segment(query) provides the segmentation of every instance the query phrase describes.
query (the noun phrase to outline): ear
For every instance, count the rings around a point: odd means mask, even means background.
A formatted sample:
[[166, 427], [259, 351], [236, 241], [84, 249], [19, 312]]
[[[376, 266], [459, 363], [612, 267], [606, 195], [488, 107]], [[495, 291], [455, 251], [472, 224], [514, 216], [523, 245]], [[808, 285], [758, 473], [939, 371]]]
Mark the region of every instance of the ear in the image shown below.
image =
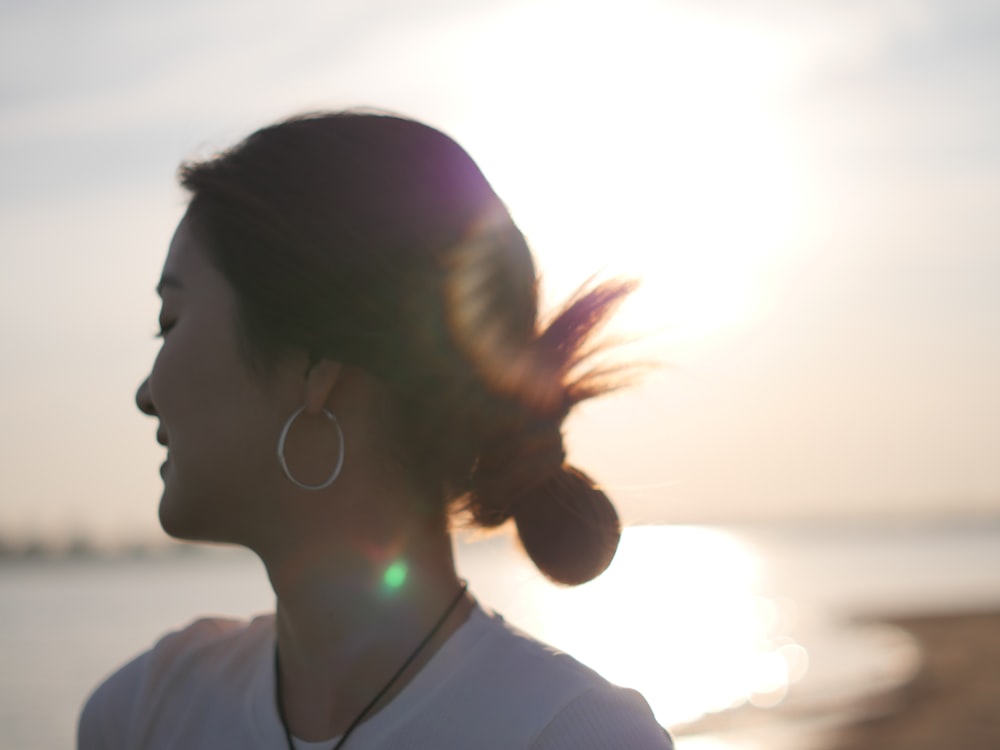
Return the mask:
[[306, 380], [305, 403], [305, 412], [312, 415], [319, 414], [329, 401], [341, 372], [341, 363], [327, 360], [321, 360], [310, 367]]

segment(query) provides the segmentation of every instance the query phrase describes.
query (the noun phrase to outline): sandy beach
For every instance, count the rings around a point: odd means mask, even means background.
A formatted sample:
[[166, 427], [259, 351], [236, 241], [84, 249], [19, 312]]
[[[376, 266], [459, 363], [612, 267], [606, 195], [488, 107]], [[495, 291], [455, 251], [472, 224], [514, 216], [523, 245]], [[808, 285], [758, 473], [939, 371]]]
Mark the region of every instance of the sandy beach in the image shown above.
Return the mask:
[[1000, 611], [892, 618], [887, 621], [908, 631], [916, 640], [921, 650], [921, 664], [913, 679], [886, 694], [869, 697], [860, 712], [864, 717], [831, 732], [822, 745], [826, 750], [940, 750], [947, 747], [965, 750], [998, 750], [1000, 746]]
[[1000, 610], [898, 617], [864, 618], [861, 623], [886, 623], [906, 631], [914, 640], [919, 650], [919, 660], [911, 678], [889, 689], [868, 693], [862, 699], [826, 701], [791, 693], [788, 699], [774, 708], [764, 709], [746, 706], [705, 717], [691, 724], [673, 728], [680, 750], [684, 748], [686, 738], [696, 739], [706, 734], [741, 747], [766, 747], [770, 750], [942, 750], [949, 747], [965, 750], [1000, 750]]

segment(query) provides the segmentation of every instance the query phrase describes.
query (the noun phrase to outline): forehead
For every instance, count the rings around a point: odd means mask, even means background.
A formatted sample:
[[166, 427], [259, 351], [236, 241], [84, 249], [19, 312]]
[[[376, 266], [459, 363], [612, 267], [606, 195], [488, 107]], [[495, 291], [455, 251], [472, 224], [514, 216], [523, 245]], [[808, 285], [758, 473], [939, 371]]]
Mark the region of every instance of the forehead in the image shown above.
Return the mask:
[[215, 269], [209, 261], [203, 233], [186, 213], [179, 223], [170, 243], [157, 290], [161, 295], [168, 290], [180, 290], [197, 293], [201, 291], [218, 292], [220, 286], [228, 287], [228, 283]]

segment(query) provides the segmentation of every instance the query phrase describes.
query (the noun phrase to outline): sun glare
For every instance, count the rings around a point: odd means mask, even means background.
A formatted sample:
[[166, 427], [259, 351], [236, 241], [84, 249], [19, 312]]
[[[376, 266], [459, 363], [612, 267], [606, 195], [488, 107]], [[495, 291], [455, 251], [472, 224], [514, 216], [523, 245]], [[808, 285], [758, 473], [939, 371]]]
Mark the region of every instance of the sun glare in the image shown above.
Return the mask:
[[775, 706], [784, 699], [791, 684], [803, 678], [808, 666], [808, 652], [789, 635], [794, 621], [794, 605], [756, 595], [757, 558], [736, 539], [723, 532], [701, 527], [639, 527], [627, 529], [614, 562], [602, 577], [577, 589], [562, 590], [535, 602], [544, 637], [588, 664], [615, 683], [634, 687], [644, 694], [663, 724], [672, 725], [748, 702], [761, 707]]
[[787, 75], [791, 61], [781, 45], [758, 30], [727, 26], [717, 19], [682, 14], [663, 4], [634, 0], [613, 6], [555, 1], [525, 5], [482, 27], [467, 49], [468, 74], [485, 93], [490, 108], [471, 112], [460, 133], [514, 213], [541, 261], [547, 298], [555, 303], [594, 272], [641, 277], [644, 286], [622, 313], [624, 330], [663, 334], [670, 340], [697, 338], [751, 321], [765, 306], [775, 270], [792, 234], [797, 192], [791, 147], [771, 92]]

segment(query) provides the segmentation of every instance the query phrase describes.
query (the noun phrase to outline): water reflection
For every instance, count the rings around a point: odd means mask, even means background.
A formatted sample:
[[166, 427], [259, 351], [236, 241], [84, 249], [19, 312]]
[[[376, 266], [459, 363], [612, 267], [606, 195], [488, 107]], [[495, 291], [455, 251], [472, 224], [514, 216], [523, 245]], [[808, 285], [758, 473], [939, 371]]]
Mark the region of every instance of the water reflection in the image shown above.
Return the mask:
[[[761, 707], [775, 706], [785, 698], [790, 684], [802, 678], [808, 668], [808, 653], [793, 637], [797, 609], [791, 600], [763, 598], [755, 593], [760, 565], [752, 551], [732, 535], [720, 530], [697, 527], [638, 527], [625, 530], [617, 556], [608, 571], [596, 581], [574, 589], [555, 589], [525, 568], [510, 572], [518, 591], [497, 592], [504, 602], [519, 601], [520, 608], [505, 607], [512, 621], [591, 666], [614, 682], [641, 690], [662, 724], [673, 725], [748, 702]], [[482, 595], [491, 600], [478, 580], [473, 581]]]

